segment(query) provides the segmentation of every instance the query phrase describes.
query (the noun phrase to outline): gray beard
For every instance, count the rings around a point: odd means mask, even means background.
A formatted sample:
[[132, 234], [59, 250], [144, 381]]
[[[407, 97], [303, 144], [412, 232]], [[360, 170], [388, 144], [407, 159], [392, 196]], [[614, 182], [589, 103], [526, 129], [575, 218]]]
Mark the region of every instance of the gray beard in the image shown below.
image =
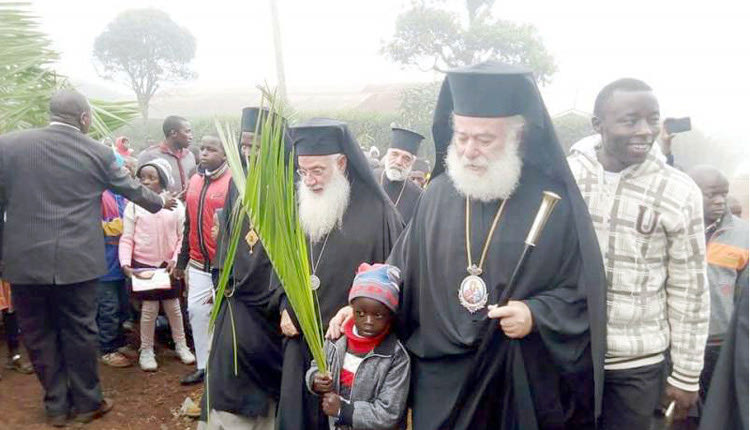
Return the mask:
[[509, 144], [502, 155], [494, 160], [486, 161], [488, 167], [483, 174], [479, 175], [465, 167], [466, 161], [463, 157], [459, 157], [454, 144], [449, 146], [446, 158], [447, 172], [455, 187], [461, 195], [484, 202], [509, 198], [515, 190], [520, 179], [523, 162], [518, 153], [518, 141], [513, 144]]
[[393, 167], [386, 165], [385, 170], [386, 177], [391, 181], [396, 182], [401, 182], [406, 180], [409, 176], [411, 169], [407, 169], [403, 170], [397, 167]]
[[348, 206], [350, 198], [351, 185], [343, 172], [337, 170], [321, 194], [313, 193], [301, 180], [297, 185], [300, 222], [304, 231], [313, 243], [318, 242], [336, 227], [340, 227], [344, 214]]

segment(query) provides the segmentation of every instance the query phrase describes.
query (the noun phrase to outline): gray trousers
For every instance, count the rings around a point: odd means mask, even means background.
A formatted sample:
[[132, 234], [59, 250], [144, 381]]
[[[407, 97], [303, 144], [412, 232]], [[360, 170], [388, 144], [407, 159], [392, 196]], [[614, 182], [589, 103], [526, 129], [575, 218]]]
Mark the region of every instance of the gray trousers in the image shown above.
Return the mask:
[[36, 374], [44, 389], [44, 404], [47, 416], [68, 415], [73, 408], [78, 413], [90, 412], [99, 408], [102, 401], [97, 365], [98, 355], [98, 343], [96, 322], [97, 306], [97, 279], [80, 283], [65, 285], [12, 285], [12, 299], [18, 318], [23, 342], [28, 352]]

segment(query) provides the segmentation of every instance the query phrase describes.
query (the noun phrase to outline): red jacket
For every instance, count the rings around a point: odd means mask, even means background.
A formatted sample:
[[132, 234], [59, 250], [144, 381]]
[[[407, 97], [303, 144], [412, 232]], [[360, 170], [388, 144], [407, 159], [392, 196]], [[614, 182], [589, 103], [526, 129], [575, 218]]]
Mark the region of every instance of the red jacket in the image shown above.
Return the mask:
[[216, 254], [216, 242], [211, 236], [215, 211], [224, 207], [226, 197], [231, 176], [226, 164], [210, 176], [200, 173], [193, 175], [189, 182], [186, 195], [186, 217], [182, 251], [178, 260], [178, 267], [184, 269], [190, 260], [200, 263], [204, 271], [209, 271], [211, 262]]

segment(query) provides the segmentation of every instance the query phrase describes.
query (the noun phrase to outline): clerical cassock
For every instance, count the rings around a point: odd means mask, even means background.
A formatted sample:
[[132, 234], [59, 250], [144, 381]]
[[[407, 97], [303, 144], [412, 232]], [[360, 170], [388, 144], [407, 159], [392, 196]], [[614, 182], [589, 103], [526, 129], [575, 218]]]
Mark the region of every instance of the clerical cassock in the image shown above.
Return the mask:
[[[436, 163], [431, 180], [416, 209], [411, 222], [395, 246], [388, 263], [402, 268], [403, 287], [399, 330], [413, 361], [412, 400], [414, 429], [522, 429], [593, 428], [601, 392], [604, 339], [604, 279], [601, 257], [587, 210], [573, 179], [530, 71], [500, 63], [491, 62], [449, 71], [440, 93], [433, 126], [437, 160], [444, 160], [452, 140], [452, 115], [477, 118], [522, 117], [524, 125], [517, 145], [522, 164], [516, 187], [507, 198], [484, 201], [460, 192], [441, 161]], [[499, 327], [497, 321], [488, 319], [485, 305], [496, 303], [502, 298], [525, 302], [534, 318], [532, 332], [520, 339], [509, 339]], [[525, 239], [546, 190], [562, 197], [518, 276], [512, 293], [505, 289], [523, 250]], [[486, 335], [489, 347], [479, 354], [478, 346]], [[466, 268], [478, 265], [484, 253], [486, 259], [479, 272]], [[472, 282], [470, 277], [478, 273], [483, 282]]]
[[[205, 394], [202, 400], [202, 421], [206, 421], [209, 411], [222, 411], [248, 418], [272, 422], [276, 412], [281, 380], [281, 341], [278, 308], [280, 290], [271, 282], [273, 271], [271, 263], [256, 233], [250, 226], [246, 214], [241, 214], [241, 237], [237, 247], [229, 280], [215, 324], [207, 369]], [[232, 229], [232, 214], [240, 203], [235, 182], [230, 182], [229, 191], [220, 218], [220, 237], [215, 266], [221, 269], [225, 260]], [[251, 107], [242, 110], [241, 132], [257, 133], [261, 131], [266, 122], [269, 111]], [[241, 154], [241, 141], [237, 147]]]
[[[307, 242], [313, 277], [319, 279], [319, 287], [316, 291], [325, 332], [331, 318], [339, 309], [348, 305], [348, 293], [357, 268], [363, 262], [377, 263], [385, 261], [403, 229], [403, 223], [395, 208], [383, 191], [372, 172], [363, 153], [345, 123], [328, 119], [314, 119], [289, 129], [296, 157], [342, 154], [346, 157], [346, 179], [350, 187], [349, 200], [340, 222], [323, 236]], [[301, 335], [284, 339], [281, 393], [277, 418], [278, 428], [283, 430], [318, 429], [328, 429], [328, 419], [320, 410], [320, 399], [309, 392], [305, 386], [304, 377], [313, 357]], [[281, 309], [294, 314], [282, 296]]]
[[739, 292], [739, 297], [736, 302], [733, 315], [712, 377], [708, 394], [702, 414], [699, 430], [736, 430], [747, 429], [749, 422], [748, 367], [748, 320], [749, 292], [747, 286]]
[[420, 144], [424, 137], [418, 133], [402, 128], [392, 127], [392, 137], [390, 146], [385, 158], [383, 169], [375, 172], [384, 190], [399, 212], [406, 224], [410, 221], [422, 192], [421, 188], [409, 178], [411, 167], [406, 167], [396, 158], [404, 156], [412, 157], [412, 166], [416, 160]]

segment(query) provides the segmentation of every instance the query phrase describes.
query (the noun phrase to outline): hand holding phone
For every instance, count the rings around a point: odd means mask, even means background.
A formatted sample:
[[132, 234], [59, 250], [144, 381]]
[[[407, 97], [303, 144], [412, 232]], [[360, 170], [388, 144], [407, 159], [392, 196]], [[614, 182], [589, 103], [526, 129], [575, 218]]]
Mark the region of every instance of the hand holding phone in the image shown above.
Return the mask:
[[690, 117], [685, 117], [681, 118], [666, 118], [664, 121], [663, 127], [668, 134], [672, 134], [690, 131], [691, 129], [691, 121]]

